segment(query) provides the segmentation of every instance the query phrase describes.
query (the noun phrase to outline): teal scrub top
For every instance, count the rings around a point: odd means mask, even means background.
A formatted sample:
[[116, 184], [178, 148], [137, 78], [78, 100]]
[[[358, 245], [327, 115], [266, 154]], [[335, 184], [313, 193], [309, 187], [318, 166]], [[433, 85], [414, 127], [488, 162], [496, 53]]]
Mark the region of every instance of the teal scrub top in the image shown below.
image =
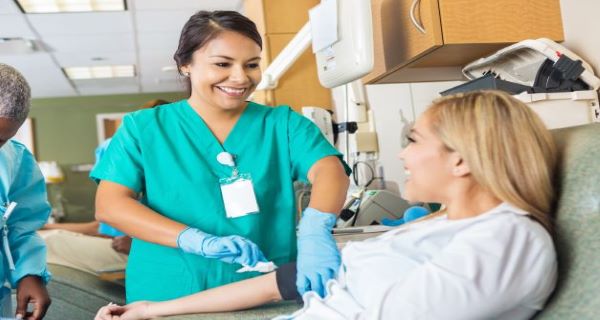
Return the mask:
[[[313, 164], [326, 156], [342, 156], [324, 137], [320, 131], [312, 122], [286, 106], [273, 108], [250, 102], [222, 145], [186, 100], [127, 114], [102, 159], [90, 175], [94, 180], [106, 180], [123, 185], [137, 193], [143, 193], [142, 203], [166, 217], [217, 236], [238, 235], [249, 239], [258, 245], [269, 260], [281, 265], [296, 259], [295, 204], [293, 181], [307, 179], [307, 173]], [[142, 300], [162, 301], [187, 295], [210, 288], [256, 276], [258, 273], [235, 273], [241, 266], [186, 253], [178, 249], [134, 239], [126, 271], [127, 302]], [[226, 218], [218, 179], [232, 176], [232, 169], [219, 163], [216, 158], [223, 150], [233, 154], [240, 173], [251, 174], [260, 213], [235, 218]], [[348, 174], [350, 168], [342, 161]]]

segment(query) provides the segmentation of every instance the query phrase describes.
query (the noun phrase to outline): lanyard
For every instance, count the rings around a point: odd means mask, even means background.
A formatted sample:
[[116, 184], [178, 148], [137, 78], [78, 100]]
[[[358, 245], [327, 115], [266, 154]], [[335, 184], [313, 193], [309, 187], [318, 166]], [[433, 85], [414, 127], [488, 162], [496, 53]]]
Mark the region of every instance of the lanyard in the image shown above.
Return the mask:
[[15, 267], [13, 259], [10, 248], [8, 237], [8, 227], [7, 223], [10, 216], [17, 205], [17, 202], [10, 202], [7, 206], [5, 211], [2, 217], [2, 223], [1, 221], [3, 232], [3, 246], [9, 267], [9, 269], [14, 271]]
[[232, 175], [233, 177], [237, 177], [239, 173], [235, 162], [234, 157], [231, 153], [224, 151], [219, 153], [216, 158], [218, 162], [223, 165], [231, 167], [233, 171], [232, 170]]

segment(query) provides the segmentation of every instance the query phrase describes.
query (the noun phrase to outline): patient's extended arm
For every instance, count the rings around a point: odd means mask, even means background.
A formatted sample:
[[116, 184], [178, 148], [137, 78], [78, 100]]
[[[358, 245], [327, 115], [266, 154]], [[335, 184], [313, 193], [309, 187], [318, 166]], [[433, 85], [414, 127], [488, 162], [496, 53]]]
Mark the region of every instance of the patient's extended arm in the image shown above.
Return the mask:
[[137, 302], [124, 306], [108, 305], [99, 310], [95, 320], [112, 320], [116, 319], [129, 320], [148, 319], [163, 316], [197, 313], [224, 312], [246, 309], [267, 303], [283, 300], [279, 292], [276, 280], [275, 271], [261, 276], [229, 284], [177, 299], [161, 302]]

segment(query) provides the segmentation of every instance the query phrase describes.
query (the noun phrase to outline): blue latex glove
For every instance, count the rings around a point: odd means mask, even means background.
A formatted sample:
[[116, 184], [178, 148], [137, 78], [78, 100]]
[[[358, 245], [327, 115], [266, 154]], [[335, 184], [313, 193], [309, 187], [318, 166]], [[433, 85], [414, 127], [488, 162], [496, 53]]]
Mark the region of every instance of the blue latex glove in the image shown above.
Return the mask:
[[259, 247], [248, 239], [236, 235], [220, 237], [203, 232], [195, 228], [187, 228], [179, 234], [177, 241], [178, 247], [185, 252], [196, 254], [208, 258], [218, 259], [227, 263], [235, 263], [243, 265], [254, 266], [260, 261], [267, 261]]
[[321, 212], [313, 208], [307, 208], [304, 212], [298, 228], [298, 248], [297, 271], [297, 279], [296, 283], [298, 291], [301, 295], [308, 291], [314, 291], [322, 297], [325, 297], [325, 285], [328, 280], [335, 278], [341, 262], [341, 258], [332, 234], [332, 229], [335, 225], [337, 217], [334, 214]]
[[396, 226], [418, 219], [430, 213], [428, 209], [421, 206], [413, 206], [407, 209], [406, 209], [404, 213], [402, 218], [395, 220], [387, 218], [381, 219], [381, 223], [386, 226]]

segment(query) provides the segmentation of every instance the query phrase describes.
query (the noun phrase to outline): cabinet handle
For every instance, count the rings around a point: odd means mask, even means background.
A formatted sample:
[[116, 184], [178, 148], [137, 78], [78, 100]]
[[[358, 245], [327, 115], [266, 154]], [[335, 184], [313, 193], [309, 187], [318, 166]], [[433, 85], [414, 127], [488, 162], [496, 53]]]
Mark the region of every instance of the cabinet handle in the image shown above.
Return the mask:
[[426, 31], [422, 25], [416, 20], [414, 12], [417, 6], [420, 2], [420, 0], [413, 0], [410, 11], [410, 18], [412, 23], [421, 33], [425, 34], [427, 32]]

